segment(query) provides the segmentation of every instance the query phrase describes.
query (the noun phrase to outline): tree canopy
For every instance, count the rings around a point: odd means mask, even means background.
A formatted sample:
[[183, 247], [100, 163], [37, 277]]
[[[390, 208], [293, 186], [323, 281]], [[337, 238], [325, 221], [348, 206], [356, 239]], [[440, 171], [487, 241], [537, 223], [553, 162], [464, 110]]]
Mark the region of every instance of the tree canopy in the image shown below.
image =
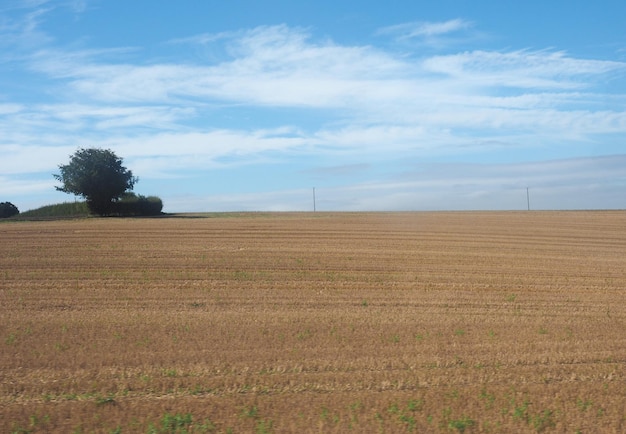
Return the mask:
[[59, 166], [60, 174], [53, 174], [54, 178], [64, 185], [55, 187], [59, 191], [84, 197], [91, 212], [100, 215], [110, 214], [113, 210], [115, 201], [122, 197], [126, 192], [132, 190], [138, 178], [134, 177], [131, 171], [122, 165], [123, 161], [112, 151], [108, 149], [91, 148], [87, 149], [81, 148], [70, 156], [69, 164]]
[[19, 214], [19, 210], [18, 209], [15, 205], [10, 202], [3, 202], [1, 203], [0, 204], [0, 218], [7, 218]]

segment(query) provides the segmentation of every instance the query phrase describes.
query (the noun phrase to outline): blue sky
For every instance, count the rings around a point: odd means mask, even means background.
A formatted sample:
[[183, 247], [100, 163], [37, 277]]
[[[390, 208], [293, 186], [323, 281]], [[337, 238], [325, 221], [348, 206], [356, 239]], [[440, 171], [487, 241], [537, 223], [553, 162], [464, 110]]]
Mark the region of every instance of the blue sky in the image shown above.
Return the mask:
[[313, 187], [318, 211], [526, 209], [528, 187], [532, 209], [626, 209], [626, 1], [603, 1], [364, 1], [188, 0], [3, 0], [0, 4], [0, 201], [11, 201], [22, 211], [75, 198], [56, 191], [53, 175], [79, 147], [111, 148], [139, 178], [135, 192], [162, 197], [167, 212], [218, 211], [304, 211], [313, 209]]

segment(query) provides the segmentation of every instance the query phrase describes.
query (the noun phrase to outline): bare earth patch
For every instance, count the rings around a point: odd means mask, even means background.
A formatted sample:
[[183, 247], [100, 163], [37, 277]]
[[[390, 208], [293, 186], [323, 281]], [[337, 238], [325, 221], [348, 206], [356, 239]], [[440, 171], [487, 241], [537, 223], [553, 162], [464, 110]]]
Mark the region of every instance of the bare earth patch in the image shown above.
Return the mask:
[[86, 219], [73, 221], [0, 223], [0, 432], [312, 432], [626, 432], [626, 211], [593, 212], [324, 213], [241, 214], [152, 219]]

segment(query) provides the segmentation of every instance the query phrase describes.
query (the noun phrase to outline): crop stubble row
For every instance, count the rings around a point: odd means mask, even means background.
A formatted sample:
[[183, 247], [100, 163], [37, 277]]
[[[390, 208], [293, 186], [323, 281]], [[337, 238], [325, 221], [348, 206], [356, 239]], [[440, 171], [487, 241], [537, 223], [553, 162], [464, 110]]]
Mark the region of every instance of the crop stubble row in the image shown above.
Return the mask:
[[[271, 423], [273, 431], [344, 431], [350, 427], [373, 432], [406, 430], [445, 431], [465, 422], [468, 430], [504, 432], [512, 430], [569, 429], [618, 431], [626, 426], [626, 386], [623, 367], [626, 360], [626, 309], [623, 302], [626, 283], [626, 212], [513, 212], [497, 213], [248, 214], [208, 218], [130, 219], [95, 219], [55, 222], [26, 222], [0, 225], [1, 383], [0, 404], [1, 430], [30, 426], [35, 430], [107, 430], [119, 426], [140, 432], [164, 413], [192, 413], [196, 420], [210, 419], [218, 429], [252, 429], [255, 424]], [[32, 424], [33, 416], [45, 418], [45, 423]]]

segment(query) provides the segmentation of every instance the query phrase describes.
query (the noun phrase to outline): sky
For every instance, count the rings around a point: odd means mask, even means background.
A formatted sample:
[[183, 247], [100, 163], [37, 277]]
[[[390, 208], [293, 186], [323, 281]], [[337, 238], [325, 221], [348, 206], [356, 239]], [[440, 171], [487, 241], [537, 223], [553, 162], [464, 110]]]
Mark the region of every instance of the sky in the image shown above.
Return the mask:
[[59, 191], [53, 175], [79, 148], [100, 148], [113, 150], [139, 180], [134, 189], [137, 194], [160, 196], [166, 212], [267, 211], [343, 211], [626, 209], [626, 3], [622, 0], [431, 1], [281, 0], [0, 0], [0, 201], [10, 201], [22, 211], [77, 198]]

